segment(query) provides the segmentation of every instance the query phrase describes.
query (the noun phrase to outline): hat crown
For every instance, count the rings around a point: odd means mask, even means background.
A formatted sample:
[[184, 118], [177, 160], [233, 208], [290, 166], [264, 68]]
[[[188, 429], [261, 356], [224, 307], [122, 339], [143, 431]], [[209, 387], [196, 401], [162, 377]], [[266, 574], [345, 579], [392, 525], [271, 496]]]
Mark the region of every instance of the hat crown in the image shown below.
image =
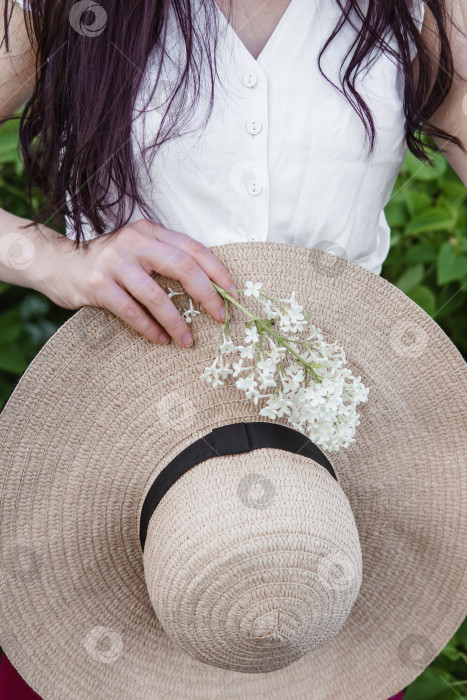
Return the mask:
[[344, 624], [357, 597], [361, 585], [362, 563], [358, 532], [348, 499], [339, 484], [323, 467], [307, 457], [274, 448], [261, 448], [245, 454], [219, 456], [200, 463], [174, 482], [158, 505], [149, 524], [144, 553], [144, 572], [149, 595], [159, 621], [171, 639], [200, 661], [231, 670], [250, 673], [273, 671], [287, 666], [335, 636]]

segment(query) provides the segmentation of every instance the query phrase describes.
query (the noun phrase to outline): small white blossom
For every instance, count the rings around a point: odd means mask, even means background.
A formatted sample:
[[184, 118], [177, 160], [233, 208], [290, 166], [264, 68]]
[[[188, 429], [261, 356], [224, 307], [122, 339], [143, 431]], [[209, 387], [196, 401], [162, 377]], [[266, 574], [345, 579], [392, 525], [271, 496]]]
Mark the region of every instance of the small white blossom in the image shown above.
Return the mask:
[[278, 411], [274, 408], [268, 404], [262, 408], [259, 412], [259, 415], [267, 417], [272, 419], [276, 419]]
[[221, 354], [230, 354], [236, 351], [236, 347], [232, 340], [231, 336], [227, 338], [225, 334], [225, 331], [223, 331], [223, 341], [221, 345], [220, 346], [220, 350]]
[[259, 340], [258, 331], [256, 325], [252, 325], [252, 326], [245, 328], [245, 343], [249, 343], [251, 342], [255, 344], [259, 342]]
[[257, 383], [251, 374], [247, 377], [237, 379], [236, 384], [237, 388], [243, 391], [250, 391], [257, 387]]
[[265, 389], [269, 387], [273, 387], [275, 388], [277, 386], [276, 382], [270, 374], [264, 374], [260, 372], [259, 373], [259, 381], [260, 379], [259, 388], [261, 389]]
[[217, 371], [214, 367], [210, 366], [205, 368], [205, 369], [200, 377], [202, 379], [204, 379], [210, 382], [212, 382], [213, 377], [217, 377]]
[[237, 349], [240, 353], [242, 359], [248, 358], [249, 359], [253, 359], [254, 355], [254, 346], [251, 345], [246, 347], [244, 346], [237, 346]]
[[190, 308], [184, 311], [182, 315], [187, 323], [191, 323], [192, 319], [192, 317], [197, 315], [201, 312], [199, 311], [194, 310], [192, 303], [192, 299], [190, 297], [189, 302], [190, 304]]
[[281, 417], [284, 415], [290, 415], [293, 404], [291, 400], [287, 399], [280, 393], [279, 396], [269, 401], [268, 404], [271, 408], [275, 410], [277, 417]]
[[175, 295], [185, 294], [187, 292], [177, 292], [173, 291], [170, 287], [168, 287], [169, 293], [167, 296], [170, 298]]
[[226, 378], [228, 375], [233, 373], [233, 371], [230, 367], [229, 363], [224, 364], [226, 365], [222, 365], [219, 369], [219, 374], [222, 378]]
[[278, 346], [271, 340], [273, 339], [269, 337], [271, 350], [268, 352], [269, 356], [277, 366], [281, 359], [287, 352], [287, 348], [283, 346]]
[[258, 282], [254, 284], [250, 281], [246, 281], [246, 288], [244, 292], [245, 297], [246, 296], [250, 296], [259, 297], [259, 291], [262, 286], [262, 282]]
[[276, 370], [276, 364], [272, 358], [268, 356], [268, 358], [257, 363], [257, 367], [260, 371], [266, 375], [269, 374], [273, 374]]
[[256, 387], [257, 387], [257, 383], [252, 376], [248, 376], [250, 377], [237, 379], [236, 383], [236, 387], [245, 392], [247, 398], [253, 398], [255, 405], [257, 405], [260, 394]]
[[243, 359], [240, 359], [239, 362], [234, 362], [233, 365], [234, 370], [232, 375], [234, 378], [238, 376], [241, 371], [244, 371], [248, 369], [251, 369], [251, 367], [245, 368], [247, 367], [242, 367], [243, 361]]

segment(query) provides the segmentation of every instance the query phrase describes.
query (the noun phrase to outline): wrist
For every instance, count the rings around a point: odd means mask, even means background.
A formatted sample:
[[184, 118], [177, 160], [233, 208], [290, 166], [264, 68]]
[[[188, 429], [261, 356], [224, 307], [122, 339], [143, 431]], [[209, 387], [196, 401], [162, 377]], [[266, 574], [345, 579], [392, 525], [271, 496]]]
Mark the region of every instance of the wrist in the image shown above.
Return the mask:
[[[33, 289], [53, 299], [54, 280], [56, 281], [57, 273], [63, 273], [68, 266], [69, 259], [74, 251], [74, 246], [72, 241], [62, 234], [52, 229], [39, 224], [39, 233], [36, 229], [31, 243], [34, 247], [34, 253], [32, 263], [29, 270], [28, 281], [28, 286]], [[56, 262], [59, 261], [59, 268]]]

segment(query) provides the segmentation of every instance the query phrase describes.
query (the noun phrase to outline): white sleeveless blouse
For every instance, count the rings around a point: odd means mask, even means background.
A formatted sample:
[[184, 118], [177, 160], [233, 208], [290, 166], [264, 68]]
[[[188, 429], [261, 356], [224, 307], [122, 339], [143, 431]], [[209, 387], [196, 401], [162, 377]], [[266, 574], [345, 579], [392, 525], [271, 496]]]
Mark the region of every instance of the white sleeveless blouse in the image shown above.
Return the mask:
[[[133, 147], [139, 166], [139, 188], [157, 223], [185, 233], [209, 246], [239, 241], [279, 241], [333, 252], [379, 274], [390, 245], [390, 230], [383, 210], [389, 199], [407, 150], [403, 109], [403, 77], [394, 59], [381, 54], [369, 69], [366, 64], [357, 77], [356, 88], [371, 110], [376, 130], [375, 154], [367, 159], [368, 143], [362, 122], [346, 98], [324, 79], [317, 66], [317, 54], [342, 15], [338, 4], [329, 0], [292, 0], [257, 60], [250, 54], [216, 4], [214, 11], [218, 19], [217, 74], [212, 115], [204, 128], [211, 88], [208, 66], [203, 63], [205, 82], [198, 105], [189, 109], [192, 98], [191, 85], [183, 100], [187, 110], [182, 116], [181, 132], [162, 146], [151, 161], [150, 150], [143, 161], [140, 147], [154, 141], [184, 60], [184, 44], [171, 8], [169, 15], [168, 40], [160, 84], [145, 112], [140, 112], [147, 101], [161, 62], [159, 48], [150, 55], [134, 110]], [[339, 87], [339, 67], [357, 34], [348, 21], [323, 54], [321, 63], [324, 73]], [[421, 30], [425, 8], [422, 0], [414, 0], [412, 16]], [[205, 16], [202, 0], [192, 1], [200, 36]], [[384, 38], [397, 52], [398, 46], [391, 32]], [[89, 224], [85, 230], [86, 240], [96, 237]], [[144, 217], [137, 207], [130, 221]], [[67, 237], [73, 238], [72, 227], [67, 225]], [[357, 28], [360, 19], [353, 15]], [[416, 50], [412, 44], [412, 60]]]

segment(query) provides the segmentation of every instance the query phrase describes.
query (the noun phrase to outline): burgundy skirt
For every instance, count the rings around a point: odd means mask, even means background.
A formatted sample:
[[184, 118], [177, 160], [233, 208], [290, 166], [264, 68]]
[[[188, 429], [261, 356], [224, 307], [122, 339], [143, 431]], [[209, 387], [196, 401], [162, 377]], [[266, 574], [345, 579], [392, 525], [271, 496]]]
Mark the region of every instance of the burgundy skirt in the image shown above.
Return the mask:
[[[42, 700], [40, 696], [25, 682], [9, 661], [2, 651], [0, 662], [0, 697], [3, 700]], [[388, 700], [402, 700], [404, 693], [403, 691]]]

